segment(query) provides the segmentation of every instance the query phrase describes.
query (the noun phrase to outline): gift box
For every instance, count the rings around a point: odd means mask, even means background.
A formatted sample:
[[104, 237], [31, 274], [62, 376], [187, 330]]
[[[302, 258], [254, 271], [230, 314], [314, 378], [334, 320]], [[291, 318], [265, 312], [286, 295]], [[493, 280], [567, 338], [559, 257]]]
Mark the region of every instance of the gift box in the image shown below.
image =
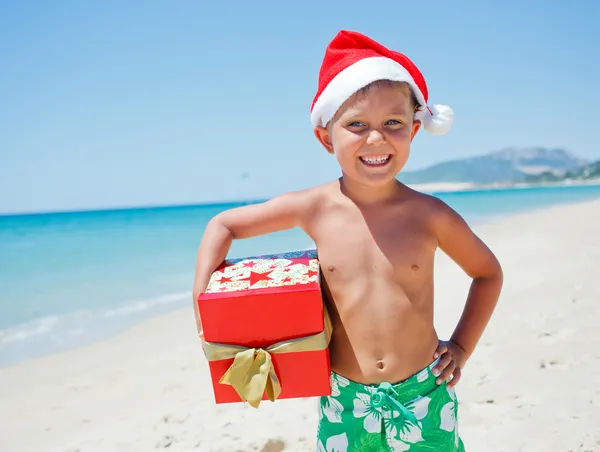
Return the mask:
[[226, 260], [213, 272], [206, 291], [199, 296], [197, 301], [203, 329], [203, 350], [208, 360], [216, 403], [247, 402], [256, 408], [262, 400], [268, 400], [330, 395], [330, 363], [328, 346], [332, 331], [328, 312], [322, 298], [321, 277], [316, 250], [303, 251]]

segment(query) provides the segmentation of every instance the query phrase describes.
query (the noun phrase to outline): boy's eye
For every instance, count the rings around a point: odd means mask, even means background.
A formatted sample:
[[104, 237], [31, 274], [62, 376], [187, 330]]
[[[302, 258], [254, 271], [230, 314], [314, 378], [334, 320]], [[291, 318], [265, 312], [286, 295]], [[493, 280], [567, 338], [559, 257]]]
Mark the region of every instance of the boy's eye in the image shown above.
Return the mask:
[[401, 122], [397, 120], [388, 120], [386, 123], [386, 125], [397, 125], [401, 124]]
[[349, 122], [348, 127], [361, 127], [365, 124], [359, 121], [354, 121], [350, 123]]

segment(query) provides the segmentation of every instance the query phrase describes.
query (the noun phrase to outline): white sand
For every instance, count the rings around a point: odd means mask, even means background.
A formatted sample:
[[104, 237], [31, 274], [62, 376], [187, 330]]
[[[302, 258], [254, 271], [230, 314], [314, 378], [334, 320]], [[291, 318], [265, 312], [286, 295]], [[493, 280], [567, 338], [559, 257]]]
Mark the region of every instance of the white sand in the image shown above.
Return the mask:
[[[600, 201], [582, 204], [560, 207], [503, 220], [475, 228], [499, 255], [505, 270], [505, 288], [497, 310], [457, 389], [461, 403], [461, 434], [469, 452], [522, 451], [543, 452], [600, 451]], [[156, 318], [121, 335], [90, 346], [0, 369], [0, 448], [1, 452], [56, 451], [148, 451], [160, 448], [182, 451], [315, 451], [314, 437], [317, 420], [316, 400], [285, 400], [263, 403], [258, 410], [240, 404], [214, 405], [207, 366], [202, 354], [191, 309]], [[462, 308], [469, 282], [445, 256], [439, 255], [437, 275], [437, 319], [440, 335], [449, 334]]]

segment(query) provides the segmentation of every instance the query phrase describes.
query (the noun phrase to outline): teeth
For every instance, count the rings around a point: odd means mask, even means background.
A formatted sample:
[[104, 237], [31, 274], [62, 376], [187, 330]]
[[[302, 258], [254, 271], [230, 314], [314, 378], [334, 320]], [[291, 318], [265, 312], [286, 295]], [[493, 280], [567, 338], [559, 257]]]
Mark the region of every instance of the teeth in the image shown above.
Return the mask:
[[390, 155], [385, 155], [387, 156], [369, 157], [365, 156], [361, 157], [361, 161], [362, 159], [365, 163], [372, 164], [380, 164], [384, 163], [389, 159]]

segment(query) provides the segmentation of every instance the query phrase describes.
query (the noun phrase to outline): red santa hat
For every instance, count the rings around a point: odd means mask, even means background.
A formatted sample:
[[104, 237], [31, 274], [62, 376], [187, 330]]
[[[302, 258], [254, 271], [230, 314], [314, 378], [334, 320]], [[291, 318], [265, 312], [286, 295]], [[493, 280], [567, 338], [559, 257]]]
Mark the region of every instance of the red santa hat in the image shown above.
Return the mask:
[[314, 127], [326, 125], [345, 101], [360, 89], [377, 80], [387, 80], [405, 82], [410, 86], [419, 104], [415, 116], [429, 133], [440, 135], [445, 134], [450, 128], [453, 122], [454, 113], [450, 107], [441, 105], [428, 106], [428, 91], [424, 77], [412, 61], [401, 53], [390, 50], [368, 37], [356, 32], [341, 30], [327, 47], [320, 71], [318, 87], [311, 109], [311, 121]]

